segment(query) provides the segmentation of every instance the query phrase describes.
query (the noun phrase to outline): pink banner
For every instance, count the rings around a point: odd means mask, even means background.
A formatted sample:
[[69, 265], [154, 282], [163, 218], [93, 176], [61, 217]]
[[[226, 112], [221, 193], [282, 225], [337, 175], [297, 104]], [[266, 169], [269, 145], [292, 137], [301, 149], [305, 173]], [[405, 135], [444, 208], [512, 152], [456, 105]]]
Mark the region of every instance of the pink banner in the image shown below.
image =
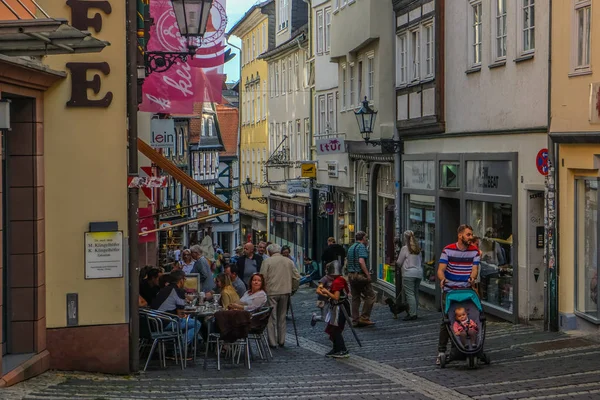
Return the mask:
[[[223, 69], [225, 45], [225, 32], [227, 21], [225, 9], [225, 0], [214, 0], [207, 29], [195, 56], [189, 57], [186, 63], [179, 61], [165, 72], [154, 72], [146, 78], [143, 87], [143, 101], [140, 107], [140, 111], [158, 113], [189, 114], [193, 113], [193, 104], [199, 102], [221, 102], [222, 98]], [[171, 0], [150, 0], [150, 16], [155, 22], [150, 31], [150, 40], [146, 49], [150, 52], [187, 52], [187, 40], [181, 36], [173, 10]]]

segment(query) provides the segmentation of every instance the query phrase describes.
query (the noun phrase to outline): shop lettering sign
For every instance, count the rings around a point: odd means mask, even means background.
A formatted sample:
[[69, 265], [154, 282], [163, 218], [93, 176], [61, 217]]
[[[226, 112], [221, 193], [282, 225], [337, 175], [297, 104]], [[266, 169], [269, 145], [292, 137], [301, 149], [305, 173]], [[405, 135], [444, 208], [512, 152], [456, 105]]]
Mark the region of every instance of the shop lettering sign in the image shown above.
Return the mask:
[[344, 153], [345, 151], [345, 144], [344, 139], [340, 138], [331, 138], [327, 139], [316, 139], [316, 150], [319, 155], [325, 154], [329, 154]]
[[413, 161], [405, 161], [403, 166], [404, 168], [403, 174], [404, 178], [403, 183], [404, 187], [412, 189], [434, 190], [435, 186], [434, 180], [435, 162], [431, 160], [415, 160]]
[[287, 190], [288, 194], [306, 194], [310, 192], [310, 181], [307, 179], [300, 179], [298, 180], [291, 180], [287, 182]]
[[175, 149], [175, 124], [174, 120], [169, 118], [170, 119], [155, 119], [151, 120], [151, 141], [150, 145], [154, 148], [168, 148]]
[[475, 193], [499, 195], [504, 195], [508, 196], [512, 195], [513, 177], [512, 161], [467, 161], [467, 192]]
[[[91, 63], [87, 62], [70, 62], [65, 65], [71, 72], [71, 97], [66, 106], [71, 108], [74, 107], [93, 107], [108, 108], [112, 102], [113, 98], [113, 93], [108, 91], [101, 95], [102, 79], [110, 74], [111, 69], [108, 63], [104, 62]], [[95, 13], [93, 17], [89, 18], [90, 10], [95, 9], [101, 11], [106, 15], [110, 15], [112, 11], [111, 3], [107, 0], [67, 0], [65, 4], [71, 8], [71, 23], [75, 28], [85, 31], [92, 27], [97, 34], [101, 31], [103, 26], [103, 18], [101, 13]], [[94, 74], [91, 80], [87, 79], [88, 71], [98, 71], [102, 74]], [[96, 98], [88, 98], [90, 90], [98, 97]]]

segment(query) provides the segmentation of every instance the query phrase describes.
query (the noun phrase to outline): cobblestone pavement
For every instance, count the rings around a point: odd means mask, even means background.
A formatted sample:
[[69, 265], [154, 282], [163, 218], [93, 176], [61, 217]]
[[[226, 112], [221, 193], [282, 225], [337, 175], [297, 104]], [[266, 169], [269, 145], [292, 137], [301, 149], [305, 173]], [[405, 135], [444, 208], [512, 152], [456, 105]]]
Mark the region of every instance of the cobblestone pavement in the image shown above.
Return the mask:
[[139, 376], [119, 377], [84, 374], [63, 374], [52, 372], [0, 392], [0, 398], [9, 400], [18, 399], [157, 399], [176, 398], [199, 399], [318, 399], [332, 398], [357, 399], [566, 399], [600, 399], [600, 342], [594, 337], [576, 337], [563, 334], [542, 332], [531, 326], [519, 326], [498, 322], [489, 322], [485, 347], [493, 363], [470, 371], [463, 362], [450, 363], [445, 370], [434, 365], [440, 314], [423, 310], [418, 320], [407, 322], [393, 319], [386, 306], [376, 306], [372, 314], [377, 326], [357, 330], [364, 347], [358, 347], [348, 328], [344, 334], [352, 357], [341, 361], [322, 357], [330, 348], [330, 343], [323, 332], [324, 324], [311, 328], [309, 322], [315, 303], [313, 291], [304, 289], [292, 299], [296, 316], [300, 347], [296, 347], [292, 324], [288, 324], [288, 341], [285, 348], [276, 350], [273, 362], [255, 361], [249, 371], [241, 365], [225, 365], [221, 372], [216, 370], [216, 363], [212, 359], [207, 370], [193, 366], [183, 371], [173, 366], [163, 371], [156, 367]]

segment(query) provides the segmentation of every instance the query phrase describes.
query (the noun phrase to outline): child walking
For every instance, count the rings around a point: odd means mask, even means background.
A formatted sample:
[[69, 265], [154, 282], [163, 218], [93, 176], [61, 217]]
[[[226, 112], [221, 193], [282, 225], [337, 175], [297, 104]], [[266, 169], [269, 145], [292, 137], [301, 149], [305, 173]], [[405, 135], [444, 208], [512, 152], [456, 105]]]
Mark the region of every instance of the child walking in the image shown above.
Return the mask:
[[[324, 321], [329, 310], [329, 297], [318, 294], [317, 301], [317, 306], [321, 311], [321, 315], [317, 315], [316, 313], [312, 313], [311, 326], [314, 327], [318, 321]], [[324, 277], [319, 280], [318, 288], [330, 289], [331, 285], [335, 278], [329, 275], [325, 275]]]
[[[320, 286], [317, 289], [317, 294], [321, 295], [329, 299], [330, 309], [325, 321], [329, 323], [325, 330], [333, 344], [333, 348], [326, 356], [337, 358], [345, 358], [349, 357], [343, 336], [343, 331], [345, 326], [346, 320], [345, 314], [349, 312], [349, 306], [347, 296], [349, 289], [347, 282], [342, 276], [342, 267], [339, 261], [334, 261], [326, 265], [327, 274], [334, 279], [329, 290]], [[344, 306], [346, 313], [342, 309]]]

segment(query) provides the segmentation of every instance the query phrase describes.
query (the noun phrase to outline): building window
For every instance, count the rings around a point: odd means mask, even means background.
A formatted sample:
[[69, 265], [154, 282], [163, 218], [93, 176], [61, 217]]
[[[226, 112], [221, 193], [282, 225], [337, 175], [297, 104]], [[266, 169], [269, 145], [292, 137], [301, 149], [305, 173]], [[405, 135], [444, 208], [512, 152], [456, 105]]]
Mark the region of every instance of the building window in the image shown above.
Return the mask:
[[403, 85], [407, 83], [407, 36], [405, 32], [397, 37], [396, 44], [397, 42], [397, 49], [396, 82], [397, 86]]
[[288, 79], [287, 74], [286, 62], [284, 58], [281, 62], [282, 69], [281, 74], [281, 94], [285, 96], [286, 90], [286, 84]]
[[598, 226], [597, 222], [598, 202], [598, 178], [579, 178], [575, 180], [576, 185], [575, 200], [575, 310], [597, 321], [600, 320], [598, 313], [598, 261], [597, 257], [598, 251]]
[[287, 28], [289, 19], [288, 18], [288, 8], [289, 0], [279, 0], [279, 13], [278, 24], [279, 30], [283, 30], [283, 29]]
[[[275, 65], [271, 64], [269, 66], [269, 84], [271, 89], [274, 88], [274, 78], [275, 80], [274, 73], [274, 66]], [[270, 95], [271, 99], [273, 97], [273, 93], [271, 90]]]
[[256, 57], [256, 40], [254, 32], [252, 35], [252, 59], [254, 60]]
[[317, 44], [317, 54], [322, 54], [324, 45], [324, 19], [323, 10], [319, 10], [317, 13], [317, 27], [316, 25], [317, 30], [316, 34]]
[[481, 65], [482, 57], [482, 3], [479, 1], [475, 2], [472, 2], [470, 6], [470, 55], [470, 63], [472, 67], [479, 66]]
[[334, 97], [333, 93], [329, 93], [327, 96], [327, 133], [331, 134], [331, 133], [335, 132], [334, 121], [335, 123]]
[[433, 23], [424, 26], [425, 34], [425, 75], [428, 79], [434, 76], [435, 68], [434, 62], [435, 58], [434, 51], [435, 51], [434, 42], [434, 27]]
[[355, 69], [354, 64], [350, 64], [349, 72], [350, 78], [350, 99], [349, 97], [350, 102], [349, 106], [351, 107], [355, 98], [356, 91], [355, 84], [355, 75], [354, 73]]
[[280, 63], [278, 62], [277, 61], [274, 65], [275, 75], [275, 83], [274, 88], [275, 96], [278, 96], [279, 94], [279, 87], [280, 83], [279, 72], [279, 67]]
[[288, 57], [288, 81], [287, 83], [288, 91], [291, 93], [293, 89], [292, 87], [292, 83], [294, 79], [292, 61], [292, 56]]
[[535, 0], [523, 0], [522, 12], [523, 24], [522, 30], [523, 34], [523, 52], [529, 52], [534, 50], [535, 48]]
[[261, 117], [261, 100], [260, 87], [260, 83], [255, 87], [256, 91], [256, 105], [257, 109], [256, 113], [256, 117], [255, 119], [257, 123], [260, 121]]
[[373, 100], [374, 98], [375, 73], [374, 68], [374, 55], [368, 57], [367, 62], [367, 97], [369, 100]]
[[467, 213], [469, 220], [469, 224], [473, 227], [474, 235], [481, 238], [478, 246], [481, 251], [480, 275], [480, 294], [482, 300], [512, 313], [514, 308], [513, 302], [515, 295], [513, 288], [513, 267], [512, 263], [513, 253], [512, 206], [508, 204], [477, 201], [467, 201]]
[[309, 149], [312, 143], [311, 141], [310, 128], [310, 119], [305, 117], [304, 122], [304, 142], [302, 147], [303, 157], [304, 159], [308, 159]]
[[253, 125], [256, 122], [255, 113], [256, 108], [255, 101], [254, 89], [253, 86], [250, 90], [251, 104], [250, 117], [250, 121]]
[[345, 64], [343, 65], [342, 66], [342, 109], [345, 110], [347, 106], [347, 69]]
[[252, 59], [250, 43], [250, 38], [247, 38], [246, 41], [246, 47], [247, 59], [247, 63], [249, 63]]
[[326, 8], [325, 11], [325, 27], [324, 40], [325, 52], [329, 52], [331, 47], [331, 16], [332, 18], [331, 12], [331, 8]]
[[[358, 83], [357, 94], [356, 103], [354, 104], [360, 105], [362, 100], [363, 90], [363, 64], [362, 60], [358, 62], [358, 69], [357, 73]], [[354, 99], [351, 100], [354, 101]]]
[[506, 49], [507, 27], [507, 19], [506, 0], [496, 0], [495, 15], [495, 57], [497, 60], [506, 58]]
[[299, 56], [300, 55], [296, 54], [294, 56], [294, 67], [295, 85], [295, 89], [297, 92], [300, 88], [300, 80], [299, 61]]
[[324, 95], [320, 95], [318, 99], [318, 124], [319, 130], [317, 134], [322, 136], [325, 132], [326, 116], [326, 100]]
[[576, 74], [579, 73], [589, 73], [590, 71], [591, 17], [591, 0], [575, 0], [575, 8], [574, 13], [575, 19], [574, 24], [573, 43], [572, 50], [573, 48], [572, 65], [571, 72]]
[[211, 137], [213, 136], [213, 128], [214, 122], [212, 118], [209, 118], [208, 121], [208, 136]]
[[411, 81], [420, 80], [420, 58], [421, 54], [420, 47], [420, 32], [418, 28], [414, 30], [409, 32], [410, 40], [410, 54], [411, 76]]
[[267, 82], [263, 82], [263, 95], [262, 93], [263, 101], [263, 113], [262, 118], [264, 121], [267, 117]]
[[263, 24], [262, 35], [262, 52], [268, 51], [267, 50], [268, 47], [267, 42], [267, 24], [265, 23]]

